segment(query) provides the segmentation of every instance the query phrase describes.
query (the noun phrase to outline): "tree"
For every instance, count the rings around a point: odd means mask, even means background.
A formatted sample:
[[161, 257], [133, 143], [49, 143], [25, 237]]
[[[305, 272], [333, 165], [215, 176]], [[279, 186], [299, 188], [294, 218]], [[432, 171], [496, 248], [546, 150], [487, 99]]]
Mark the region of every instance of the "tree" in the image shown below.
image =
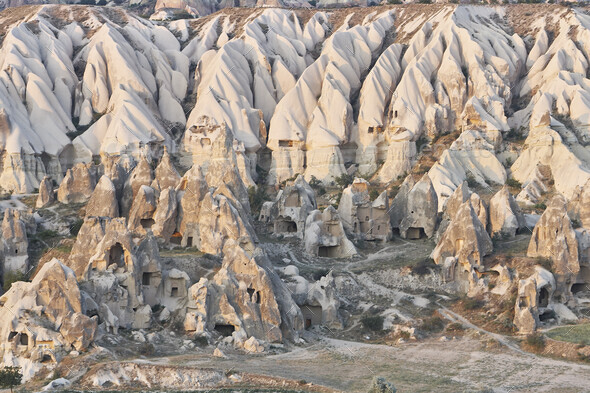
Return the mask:
[[19, 367], [5, 367], [0, 370], [0, 387], [5, 388], [10, 388], [11, 392], [12, 392], [13, 387], [21, 384], [22, 376], [21, 371]]

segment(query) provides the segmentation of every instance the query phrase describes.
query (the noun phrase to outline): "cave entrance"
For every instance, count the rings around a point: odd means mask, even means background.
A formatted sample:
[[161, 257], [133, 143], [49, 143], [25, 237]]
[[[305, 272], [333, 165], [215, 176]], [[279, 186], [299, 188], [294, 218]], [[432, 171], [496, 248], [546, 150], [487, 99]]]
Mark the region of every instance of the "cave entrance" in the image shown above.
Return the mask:
[[114, 263], [115, 264], [119, 267], [125, 267], [124, 252], [122, 245], [119, 243], [117, 243], [109, 249], [108, 260], [107, 267]]
[[426, 237], [425, 233], [424, 228], [414, 227], [409, 227], [406, 233], [406, 238], [414, 240], [424, 238]]
[[214, 328], [214, 330], [221, 334], [222, 336], [227, 337], [231, 336], [235, 330], [235, 326], [234, 326], [230, 324], [216, 324]]
[[316, 306], [304, 305], [301, 309], [305, 323], [305, 329], [308, 329], [314, 326], [322, 325], [322, 311], [323, 311], [321, 306]]
[[590, 291], [590, 284], [581, 283], [577, 283], [572, 285], [571, 290], [572, 294], [576, 294], [585, 291]]
[[275, 232], [278, 233], [296, 233], [297, 231], [297, 226], [295, 222], [290, 220], [287, 218], [278, 218], [275, 224]]
[[318, 249], [318, 256], [321, 257], [336, 257], [338, 254], [338, 246], [320, 246]]
[[155, 222], [153, 219], [149, 218], [150, 219], [141, 219], [140, 221], [140, 225], [141, 225], [143, 229], [151, 229]]
[[179, 232], [175, 232], [171, 237], [170, 239], [170, 243], [173, 244], [177, 245], [181, 245], [182, 241], [182, 236]]
[[179, 297], [179, 288], [177, 287], [173, 287], [171, 288], [171, 292], [170, 296], [173, 297]]
[[191, 236], [187, 237], [186, 247], [190, 247], [189, 248], [193, 246], [193, 238], [194, 237]]
[[540, 289], [539, 294], [539, 307], [547, 307], [549, 303], [549, 291], [544, 287]]
[[28, 335], [25, 333], [21, 333], [20, 336], [20, 345], [27, 346], [28, 346], [29, 339], [28, 341]]
[[554, 311], [552, 310], [546, 310], [546, 311], [542, 313], [539, 315], [539, 319], [541, 322], [545, 322], [556, 318], [556, 315]]
[[41, 363], [48, 363], [53, 361], [52, 357], [50, 355], [46, 354], [45, 354], [42, 356]]
[[150, 272], [144, 272], [142, 275], [142, 285], [145, 286], [149, 286], [151, 283], [152, 273]]

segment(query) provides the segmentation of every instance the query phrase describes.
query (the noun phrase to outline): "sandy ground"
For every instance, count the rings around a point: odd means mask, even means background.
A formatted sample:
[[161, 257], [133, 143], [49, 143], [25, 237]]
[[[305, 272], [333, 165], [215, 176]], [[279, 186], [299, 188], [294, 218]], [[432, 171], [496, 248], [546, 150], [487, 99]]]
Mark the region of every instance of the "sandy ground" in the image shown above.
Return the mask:
[[192, 365], [198, 367], [216, 368], [275, 376], [322, 385], [347, 392], [366, 392], [373, 376], [383, 376], [394, 383], [399, 392], [590, 392], [590, 365], [575, 363], [529, 355], [523, 355], [505, 347], [492, 346], [492, 349], [486, 349], [487, 337], [474, 332], [470, 337], [441, 341], [433, 339], [417, 343], [408, 343], [395, 346], [360, 343], [319, 337], [317, 343], [282, 354], [250, 356], [246, 360], [243, 355], [229, 354], [227, 359], [188, 355], [151, 360], [156, 363]]

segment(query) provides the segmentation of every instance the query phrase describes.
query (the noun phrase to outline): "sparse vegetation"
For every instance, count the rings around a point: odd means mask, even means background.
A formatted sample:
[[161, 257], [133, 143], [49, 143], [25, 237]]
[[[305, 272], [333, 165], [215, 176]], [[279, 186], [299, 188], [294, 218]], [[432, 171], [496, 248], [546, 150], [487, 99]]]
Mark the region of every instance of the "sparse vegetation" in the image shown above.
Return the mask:
[[433, 270], [437, 268], [437, 266], [431, 258], [426, 258], [422, 260], [421, 260], [415, 265], [412, 268], [412, 273], [415, 274], [422, 276], [428, 274]]
[[536, 352], [542, 352], [545, 348], [546, 343], [543, 335], [538, 333], [534, 333], [527, 336], [525, 341], [527, 346]]
[[466, 180], [469, 187], [473, 189], [479, 186], [479, 184], [476, 179], [474, 175], [472, 173], [468, 173], [466, 177]]
[[252, 186], [248, 188], [248, 196], [252, 214], [256, 216], [259, 212], [264, 202], [271, 200], [265, 189], [262, 185], [257, 187]]
[[443, 319], [441, 317], [437, 316], [433, 316], [427, 318], [423, 320], [420, 326], [420, 330], [421, 330], [425, 332], [434, 333], [441, 332], [445, 327], [445, 323]]
[[318, 196], [321, 196], [326, 194], [326, 190], [322, 182], [314, 176], [312, 174], [312, 176], [309, 182], [310, 187], [313, 189]]
[[384, 319], [382, 316], [378, 315], [373, 315], [375, 316], [368, 316], [364, 317], [361, 319], [361, 323], [365, 329], [375, 332], [380, 332], [383, 328]]
[[4, 277], [4, 281], [3, 288], [4, 292], [8, 291], [11, 287], [13, 283], [20, 281], [25, 281], [26, 277], [25, 274], [19, 271], [9, 271], [5, 273]]
[[463, 301], [463, 306], [465, 310], [473, 310], [481, 308], [486, 304], [483, 300], [476, 298], [472, 298], [466, 297]]
[[506, 180], [506, 185], [512, 188], [520, 190], [522, 187], [522, 183], [517, 180], [513, 178], [510, 178]]
[[541, 202], [536, 204], [532, 207], [536, 210], [542, 212], [545, 210], [546, 210], [547, 206], [544, 202]]
[[77, 219], [70, 227], [70, 232], [71, 236], [77, 236], [84, 222], [84, 220], [82, 219]]
[[354, 176], [347, 173], [342, 174], [342, 175], [335, 178], [335, 183], [340, 189], [344, 189], [345, 188], [353, 182], [354, 178]]
[[583, 345], [590, 345], [590, 324], [588, 323], [586, 324], [581, 324], [573, 326], [565, 326], [559, 327], [552, 329], [545, 334], [549, 337], [554, 340], [575, 343]]
[[22, 380], [22, 375], [20, 367], [5, 367], [0, 370], [0, 387], [10, 389], [11, 393], [13, 391], [13, 387], [20, 385]]

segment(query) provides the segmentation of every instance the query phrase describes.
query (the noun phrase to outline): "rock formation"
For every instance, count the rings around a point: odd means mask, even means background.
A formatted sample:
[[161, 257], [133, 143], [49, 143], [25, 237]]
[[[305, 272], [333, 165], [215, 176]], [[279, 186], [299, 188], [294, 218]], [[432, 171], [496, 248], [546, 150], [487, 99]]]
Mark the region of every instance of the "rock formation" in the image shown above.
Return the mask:
[[127, 216], [136, 197], [139, 191], [142, 186], [150, 186], [153, 180], [152, 170], [150, 164], [145, 156], [142, 156], [136, 166], [135, 166], [124, 184], [123, 193], [121, 201], [121, 216]]
[[417, 239], [423, 236], [432, 237], [435, 231], [438, 221], [438, 202], [436, 193], [427, 173], [418, 182], [414, 184], [410, 174], [407, 178], [393, 200], [390, 215], [392, 218], [392, 227], [398, 229], [402, 238]]
[[53, 183], [50, 177], [45, 176], [40, 183], [39, 188], [39, 194], [36, 203], [36, 208], [38, 209], [43, 208], [49, 205], [55, 201], [55, 193], [53, 189]]
[[164, 152], [160, 161], [158, 165], [155, 170], [155, 174], [154, 179], [151, 186], [158, 193], [168, 188], [176, 188], [180, 180], [180, 176], [177, 171], [172, 161], [167, 149], [164, 149]]
[[110, 217], [114, 218], [119, 216], [119, 205], [118, 203], [116, 189], [112, 181], [104, 174], [99, 180], [86, 206], [86, 216], [97, 216]]
[[157, 207], [156, 203], [157, 203], [154, 189], [144, 185], [139, 188], [132, 205], [129, 213], [128, 226], [131, 230], [144, 230], [151, 229], [154, 223], [153, 216]]
[[347, 237], [343, 225], [337, 212], [331, 205], [322, 212], [318, 210], [311, 212], [306, 221], [305, 234], [304, 242], [306, 252], [314, 256], [337, 258], [344, 258], [356, 255], [356, 249], [353, 243]]
[[443, 266], [444, 276], [448, 280], [469, 284], [469, 288], [473, 288], [477, 283], [479, 272], [483, 272], [483, 257], [491, 253], [493, 248], [491, 239], [477, 215], [470, 199], [461, 205], [437, 245], [431, 254], [431, 258], [438, 264]]
[[389, 202], [386, 191], [382, 193], [372, 202], [369, 195], [369, 184], [365, 179], [355, 178], [352, 184], [343, 190], [338, 208], [338, 212], [345, 230], [353, 236], [360, 239], [371, 240], [389, 240], [392, 234], [391, 232], [389, 212]]
[[552, 270], [556, 277], [557, 285], [555, 296], [563, 302], [565, 302], [571, 299], [571, 286], [580, 270], [578, 247], [578, 243], [575, 232], [567, 213], [566, 202], [565, 198], [560, 195], [556, 195], [551, 201], [533, 230], [526, 256], [533, 257], [549, 258], [552, 263]]
[[73, 271], [54, 258], [53, 260], [45, 264], [30, 283], [20, 282], [14, 283], [9, 291], [0, 297], [0, 334], [2, 341], [0, 352], [5, 363], [23, 367], [25, 381], [37, 371], [42, 368], [44, 362], [57, 362], [71, 350], [84, 351], [93, 342], [97, 328], [97, 320], [86, 316], [76, 278]]
[[509, 191], [507, 186], [505, 186], [497, 193], [496, 193], [490, 201], [489, 213], [490, 217], [490, 223], [489, 228], [492, 237], [498, 236], [511, 238], [515, 236], [516, 232], [526, 227], [526, 224], [520, 208]]
[[265, 202], [262, 207], [259, 217], [259, 221], [266, 223], [270, 233], [286, 236], [294, 235], [300, 238], [304, 237], [305, 222], [309, 213], [317, 208], [314, 191], [300, 174], [293, 183], [286, 185], [284, 189], [279, 192], [275, 200], [271, 202]]
[[27, 273], [29, 261], [28, 252], [28, 245], [27, 228], [25, 223], [21, 218], [21, 212], [11, 208], [4, 210], [4, 217], [2, 225], [3, 265], [3, 272], [19, 272], [23, 274]]
[[96, 184], [95, 168], [90, 164], [79, 163], [67, 170], [66, 174], [61, 182], [57, 192], [57, 197], [58, 201], [64, 204], [77, 203], [82, 203], [87, 201], [91, 196]]

